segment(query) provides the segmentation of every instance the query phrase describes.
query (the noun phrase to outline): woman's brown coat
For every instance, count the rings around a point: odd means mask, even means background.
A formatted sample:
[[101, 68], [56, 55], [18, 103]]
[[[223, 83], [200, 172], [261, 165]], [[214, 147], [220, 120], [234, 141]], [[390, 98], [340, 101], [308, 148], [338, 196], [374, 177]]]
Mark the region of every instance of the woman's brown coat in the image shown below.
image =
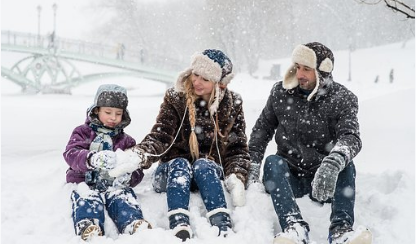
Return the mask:
[[[217, 114], [211, 117], [206, 102], [201, 99], [195, 100], [196, 116], [196, 125], [195, 130], [198, 139], [200, 158], [208, 157], [223, 166], [225, 177], [233, 173], [239, 174], [243, 177], [242, 182], [246, 183], [250, 159], [245, 131], [246, 125], [242, 105], [242, 100], [240, 95], [225, 88], [224, 95], [219, 106]], [[151, 131], [136, 148], [139, 148], [150, 154], [157, 155], [164, 154], [159, 157], [149, 157], [146, 166], [150, 167], [152, 162], [160, 161], [160, 163], [165, 163], [173, 159], [180, 157], [185, 158], [192, 163], [192, 157], [190, 153], [189, 140], [191, 129], [189, 121], [189, 113], [187, 112], [185, 95], [181, 92], [177, 92], [171, 87], [166, 93], [154, 126]], [[221, 134], [217, 136], [218, 140], [216, 140], [214, 131], [215, 127], [214, 121], [218, 115], [218, 123]]]

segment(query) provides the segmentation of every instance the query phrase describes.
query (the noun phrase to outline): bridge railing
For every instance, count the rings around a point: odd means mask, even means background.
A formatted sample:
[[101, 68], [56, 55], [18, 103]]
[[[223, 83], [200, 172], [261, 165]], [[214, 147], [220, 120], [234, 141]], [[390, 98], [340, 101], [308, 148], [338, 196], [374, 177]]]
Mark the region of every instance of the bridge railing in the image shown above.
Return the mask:
[[1, 43], [4, 44], [21, 46], [36, 47], [40, 46], [39, 47], [43, 46], [43, 43], [45, 43], [45, 36], [40, 36], [30, 33], [15, 32], [9, 31], [2, 31], [1, 34]]
[[114, 45], [108, 45], [100, 43], [94, 43], [89, 41], [61, 38], [53, 34], [45, 35], [39, 35], [31, 33], [27, 33], [11, 31], [2, 31], [1, 34], [1, 44], [47, 49], [53, 48], [57, 51], [74, 53], [112, 59], [121, 59], [130, 62], [135, 62], [163, 69], [175, 70], [178, 71], [183, 69], [186, 65], [182, 60], [178, 60], [168, 57], [165, 55], [149, 51], [144, 49], [134, 50], [123, 49], [120, 44]]

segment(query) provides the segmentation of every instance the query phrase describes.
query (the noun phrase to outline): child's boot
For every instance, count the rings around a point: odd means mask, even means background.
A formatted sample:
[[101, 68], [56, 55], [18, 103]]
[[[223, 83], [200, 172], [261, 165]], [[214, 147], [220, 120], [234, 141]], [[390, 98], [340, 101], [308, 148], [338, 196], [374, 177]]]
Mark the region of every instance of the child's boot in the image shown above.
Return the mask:
[[82, 220], [76, 223], [75, 227], [77, 236], [78, 235], [82, 237], [81, 238], [85, 241], [86, 241], [90, 240], [93, 236], [102, 236], [102, 232], [100, 226], [97, 224], [93, 222], [95, 221], [88, 219], [84, 219], [86, 220]]
[[152, 229], [152, 228], [151, 224], [147, 221], [143, 219], [139, 219], [139, 220], [132, 221], [132, 223], [130, 224], [125, 228], [123, 233], [126, 234], [133, 234], [141, 230], [148, 229]]

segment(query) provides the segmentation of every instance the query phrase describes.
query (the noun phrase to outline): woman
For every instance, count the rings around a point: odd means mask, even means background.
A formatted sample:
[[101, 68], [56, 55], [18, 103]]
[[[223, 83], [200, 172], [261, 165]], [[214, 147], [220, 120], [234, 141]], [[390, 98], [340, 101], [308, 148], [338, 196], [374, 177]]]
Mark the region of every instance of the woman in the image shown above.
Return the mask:
[[192, 236], [189, 220], [189, 204], [190, 192], [199, 190], [207, 211], [207, 216], [212, 226], [218, 227], [220, 236], [226, 236], [232, 227], [231, 221], [221, 182], [225, 179], [226, 187], [230, 191], [234, 205], [239, 206], [245, 203], [245, 188], [250, 160], [245, 132], [245, 121], [242, 106], [241, 96], [225, 88], [233, 77], [231, 61], [224, 53], [218, 50], [209, 49], [192, 56], [191, 67], [180, 74], [174, 88], [167, 90], [156, 123], [149, 134], [144, 138], [142, 142], [131, 149], [143, 159], [142, 168], [149, 168], [153, 162], [160, 161], [153, 177], [153, 185], [156, 192], [167, 192], [168, 214], [170, 226], [176, 236], [184, 241]]

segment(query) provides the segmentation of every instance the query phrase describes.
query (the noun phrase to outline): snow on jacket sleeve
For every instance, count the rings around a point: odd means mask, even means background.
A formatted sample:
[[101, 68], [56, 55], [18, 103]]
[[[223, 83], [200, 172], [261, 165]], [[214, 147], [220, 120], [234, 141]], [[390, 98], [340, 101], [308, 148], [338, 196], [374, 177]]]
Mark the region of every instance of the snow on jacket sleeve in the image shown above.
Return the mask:
[[[156, 122], [153, 126], [150, 133], [145, 136], [141, 143], [135, 146], [137, 148], [143, 150], [149, 154], [158, 155], [162, 154], [173, 142], [176, 133], [181, 122], [181, 119], [174, 105], [172, 100], [179, 99], [175, 94], [171, 88], [166, 92], [163, 103], [161, 104], [159, 113], [156, 119]], [[159, 160], [159, 157], [149, 156], [147, 159], [146, 165], [143, 165], [143, 168], [149, 168], [151, 164]], [[185, 111], [180, 111], [183, 113]]]
[[362, 146], [362, 142], [360, 138], [359, 125], [357, 114], [358, 114], [358, 98], [351, 92], [347, 90], [343, 90], [340, 95], [345, 99], [339, 99], [340, 103], [337, 105], [341, 108], [338, 114], [337, 122], [335, 125], [335, 131], [337, 140], [331, 152], [337, 152], [343, 154], [346, 158], [347, 163], [351, 161], [360, 151]]
[[241, 179], [245, 185], [248, 175], [248, 171], [250, 163], [250, 156], [248, 151], [247, 138], [245, 133], [246, 127], [242, 103], [242, 99], [239, 94], [234, 93], [233, 103], [231, 104], [232, 108], [235, 112], [236, 113], [231, 116], [235, 117], [230, 130], [228, 134], [224, 149], [222, 153], [224, 160], [224, 172], [226, 177], [233, 173], [241, 175], [245, 178]]
[[76, 127], [73, 131], [71, 135], [65, 151], [63, 154], [64, 159], [71, 168], [76, 171], [84, 172], [88, 171], [87, 162], [87, 158], [89, 153], [89, 149], [91, 141], [91, 130], [84, 125], [80, 126]]
[[249, 142], [249, 150], [252, 163], [260, 165], [263, 159], [266, 148], [271, 139], [272, 139], [279, 122], [274, 114], [273, 105], [275, 101], [276, 94], [277, 88], [277, 82], [273, 87], [269, 96], [267, 102], [255, 124], [255, 126], [253, 127]]

